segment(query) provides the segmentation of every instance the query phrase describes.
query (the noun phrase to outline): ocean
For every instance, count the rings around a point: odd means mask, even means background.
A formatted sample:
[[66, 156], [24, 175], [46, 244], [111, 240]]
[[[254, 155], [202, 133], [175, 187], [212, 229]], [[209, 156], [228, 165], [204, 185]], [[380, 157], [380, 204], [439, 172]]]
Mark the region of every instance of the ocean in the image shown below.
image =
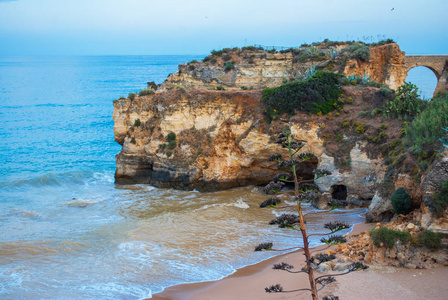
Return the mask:
[[[35, 57], [0, 57], [0, 294], [0, 299], [142, 299], [175, 284], [219, 279], [232, 273], [238, 268], [264, 260], [279, 253], [267, 252], [253, 252], [254, 246], [261, 242], [271, 241], [279, 247], [299, 246], [301, 242], [296, 232], [267, 225], [268, 221], [283, 212], [275, 209], [259, 209], [258, 205], [267, 198], [256, 186], [211, 193], [156, 188], [146, 185], [114, 185], [115, 157], [121, 147], [114, 142], [112, 112], [114, 99], [145, 88], [147, 81], [163, 82], [168, 74], [177, 71], [177, 64], [205, 57], [203, 56], [39, 56]], [[342, 220], [351, 224], [363, 222], [361, 215], [366, 209], [354, 209], [321, 214], [308, 220], [309, 232], [321, 232], [323, 221]], [[316, 238], [311, 245], [320, 244]]]

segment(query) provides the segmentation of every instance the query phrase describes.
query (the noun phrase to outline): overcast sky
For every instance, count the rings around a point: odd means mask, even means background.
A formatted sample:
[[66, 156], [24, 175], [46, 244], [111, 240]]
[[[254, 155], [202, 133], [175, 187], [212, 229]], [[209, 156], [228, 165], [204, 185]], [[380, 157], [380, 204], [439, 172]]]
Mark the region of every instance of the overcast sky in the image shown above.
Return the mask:
[[119, 54], [207, 54], [213, 49], [257, 44], [283, 46], [298, 46], [303, 43], [309, 43], [327, 38], [331, 40], [352, 40], [377, 41], [383, 37], [394, 39], [407, 54], [448, 54], [448, 0], [379, 0], [375, 1], [343, 0], [268, 0], [189, 0], [21, 0], [0, 0], [0, 55], [100, 55]]

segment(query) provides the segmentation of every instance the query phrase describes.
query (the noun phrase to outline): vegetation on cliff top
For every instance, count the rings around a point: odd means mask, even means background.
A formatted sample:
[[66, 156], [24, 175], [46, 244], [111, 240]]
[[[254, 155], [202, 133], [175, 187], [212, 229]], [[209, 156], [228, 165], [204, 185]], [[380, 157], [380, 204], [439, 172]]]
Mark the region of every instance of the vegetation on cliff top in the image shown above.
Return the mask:
[[[292, 60], [293, 64], [304, 63], [312, 63], [319, 70], [324, 70], [339, 73], [343, 73], [348, 61], [352, 60], [351, 68], [358, 66], [363, 62], [370, 60], [370, 55], [371, 47], [394, 43], [392, 39], [381, 40], [377, 43], [373, 43], [369, 44], [361, 41], [330, 41], [326, 39], [323, 41], [310, 44], [303, 44], [297, 47], [292, 47], [288, 48], [284, 47], [268, 46], [249, 46], [240, 48], [236, 47], [232, 48], [226, 48], [219, 50], [214, 50], [200, 62], [195, 60], [188, 63], [184, 70], [189, 73], [194, 77], [198, 74], [202, 74], [202, 71], [196, 72], [196, 71], [208, 66], [221, 67], [224, 72], [237, 68], [238, 65], [249, 65], [256, 64], [258, 60], [266, 59], [270, 55], [278, 53], [292, 55]], [[301, 70], [296, 64], [296, 71], [286, 76], [283, 80], [290, 81], [304, 78], [304, 70]]]
[[325, 114], [343, 105], [339, 99], [342, 95], [340, 84], [343, 76], [333, 73], [317, 71], [314, 76], [302, 81], [296, 81], [284, 84], [278, 87], [263, 89], [263, 95], [262, 102], [266, 104], [266, 108], [265, 112], [269, 122], [276, 119], [283, 114], [293, 115], [296, 110], [311, 113], [318, 113]]
[[331, 41], [326, 39], [321, 42], [315, 42], [311, 44], [303, 44], [297, 47], [292, 47], [288, 48], [284, 47], [268, 46], [254, 45], [256, 46], [247, 46], [240, 48], [236, 47], [232, 48], [224, 48], [220, 50], [213, 50], [210, 55], [204, 58], [202, 62], [216, 63], [217, 59], [221, 58], [225, 61], [230, 60], [231, 54], [242, 55], [248, 52], [269, 53], [292, 53], [297, 61], [303, 62], [307, 60], [312, 60], [319, 61], [339, 55], [340, 56], [347, 56], [351, 58], [358, 58], [365, 61], [368, 61], [370, 56], [370, 47], [381, 46], [395, 42], [391, 39], [379, 39], [379, 41], [374, 43], [367, 43], [360, 41]]

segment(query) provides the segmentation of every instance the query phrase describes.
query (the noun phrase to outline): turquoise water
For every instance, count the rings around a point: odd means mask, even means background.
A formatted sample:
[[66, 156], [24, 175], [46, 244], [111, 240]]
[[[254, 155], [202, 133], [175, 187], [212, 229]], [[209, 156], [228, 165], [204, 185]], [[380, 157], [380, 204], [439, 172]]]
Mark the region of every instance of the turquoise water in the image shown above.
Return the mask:
[[[275, 254], [269, 253], [253, 253], [253, 246], [264, 241], [272, 241], [284, 248], [301, 243], [295, 232], [271, 227], [266, 223], [281, 212], [272, 209], [260, 210], [257, 205], [267, 198], [253, 187], [213, 193], [184, 192], [141, 185], [116, 186], [114, 182], [115, 156], [121, 149], [113, 140], [112, 100], [144, 88], [147, 81], [162, 82], [168, 74], [176, 71], [179, 63], [202, 58], [202, 56], [127, 56], [43, 57], [0, 57], [0, 279], [0, 299], [141, 299], [174, 284], [217, 279], [230, 274], [237, 268], [263, 260]], [[309, 232], [319, 232], [323, 221], [341, 219], [352, 224], [363, 221], [359, 215], [363, 209], [319, 215], [319, 219], [309, 219]]]

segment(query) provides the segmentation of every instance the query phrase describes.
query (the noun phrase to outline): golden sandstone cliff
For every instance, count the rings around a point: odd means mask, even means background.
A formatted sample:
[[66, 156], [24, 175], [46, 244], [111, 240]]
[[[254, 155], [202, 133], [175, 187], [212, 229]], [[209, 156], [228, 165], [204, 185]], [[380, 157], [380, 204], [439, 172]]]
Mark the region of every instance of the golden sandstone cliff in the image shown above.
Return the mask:
[[[405, 65], [405, 53], [399, 49], [398, 45], [394, 43], [369, 48], [371, 58], [367, 61], [357, 58], [340, 55], [346, 45], [342, 43], [334, 46], [329, 49], [323, 49], [312, 46], [301, 51], [295, 49], [278, 52], [266, 51], [256, 48], [249, 51], [228, 49], [231, 50], [219, 56], [212, 55], [206, 63], [193, 61], [187, 64], [179, 64], [179, 71], [169, 75], [167, 79], [162, 85], [162, 89], [177, 87], [211, 88], [215, 89], [220, 86], [230, 89], [252, 88], [257, 89], [272, 86], [278, 86], [285, 82], [304, 75], [309, 68], [316, 68], [336, 72], [346, 75], [370, 76], [372, 80], [389, 85], [392, 89], [396, 89], [406, 80], [407, 72]], [[225, 64], [229, 65], [228, 69], [224, 68]], [[233, 64], [234, 68], [231, 68], [229, 63]]]
[[[386, 220], [391, 218], [390, 201], [381, 198], [377, 191], [378, 185], [385, 180], [386, 170], [384, 155], [395, 149], [391, 146], [394, 140], [399, 139], [402, 126], [401, 121], [395, 120], [385, 121], [378, 118], [359, 119], [360, 112], [377, 108], [386, 100], [379, 88], [360, 86], [344, 86], [342, 100], [345, 104], [344, 108], [325, 115], [310, 115], [299, 112], [289, 118], [286, 114], [268, 124], [261, 101], [263, 88], [278, 85], [305, 76], [314, 69], [336, 72], [346, 75], [356, 74], [396, 88], [403, 82], [406, 76], [406, 70], [403, 65], [405, 55], [395, 43], [383, 45], [368, 48], [369, 59], [362, 59], [344, 53], [344, 44], [310, 46], [303, 50], [291, 49], [283, 52], [267, 51], [251, 47], [240, 49], [225, 49], [209, 56], [201, 62], [193, 62], [179, 66], [179, 71], [170, 75], [164, 83], [145, 95], [118, 99], [114, 101], [114, 126], [115, 140], [124, 147], [117, 156], [117, 168], [115, 176], [117, 183], [145, 183], [160, 187], [209, 191], [248, 185], [261, 185], [269, 183], [273, 176], [281, 172], [274, 162], [267, 162], [270, 155], [287, 151], [274, 141], [286, 126], [305, 146], [301, 151], [314, 153], [316, 158], [300, 166], [300, 176], [304, 179], [313, 178], [313, 170], [318, 167], [332, 170], [332, 175], [319, 179], [316, 183], [322, 195], [313, 205], [325, 208], [329, 199], [335, 198], [351, 205], [363, 205], [372, 207], [367, 214], [371, 221]], [[420, 199], [421, 188], [406, 180], [407, 174], [402, 174], [403, 180], [390, 183], [396, 187], [406, 186], [415, 194], [413, 199]]]

